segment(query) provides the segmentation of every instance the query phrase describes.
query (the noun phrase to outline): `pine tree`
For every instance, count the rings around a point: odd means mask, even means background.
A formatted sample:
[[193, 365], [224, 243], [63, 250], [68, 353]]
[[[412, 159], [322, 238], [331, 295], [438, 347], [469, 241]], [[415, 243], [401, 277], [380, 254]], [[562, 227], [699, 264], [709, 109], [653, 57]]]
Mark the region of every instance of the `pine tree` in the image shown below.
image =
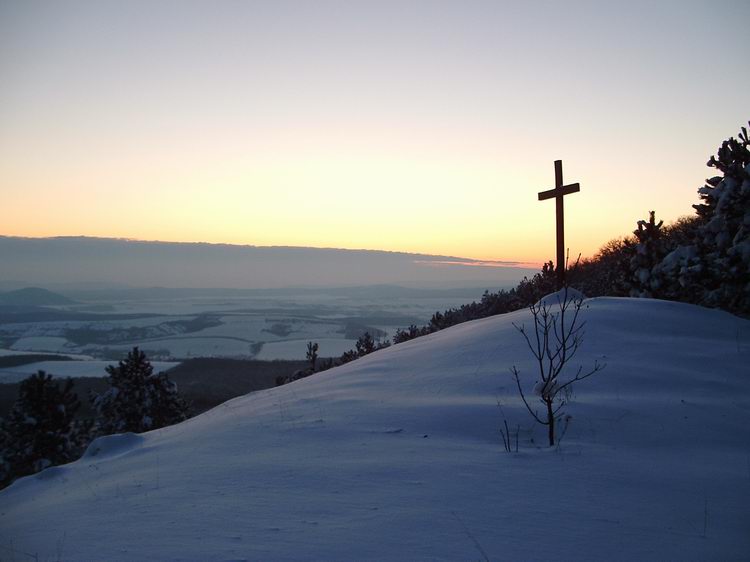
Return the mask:
[[735, 312], [747, 314], [750, 310], [750, 141], [746, 127], [742, 127], [738, 139], [731, 138], [723, 142], [716, 156], [711, 157], [706, 165], [718, 169], [724, 175], [710, 178], [698, 191], [701, 203], [694, 205], [697, 215], [694, 219], [687, 219], [667, 229], [667, 244], [654, 246], [636, 273], [647, 280], [647, 290], [635, 291], [636, 296], [652, 296], [645, 291], [658, 289], [658, 297], [723, 308]]
[[2, 452], [2, 461], [0, 465], [0, 486], [6, 486], [16, 478], [35, 473], [49, 466], [66, 463], [78, 458], [90, 439], [91, 422], [74, 420], [75, 413], [81, 407], [76, 394], [72, 392], [73, 382], [69, 377], [61, 386], [42, 370], [22, 382], [19, 389], [19, 396], [10, 413], [0, 427], [0, 448]]
[[310, 364], [310, 368], [311, 372], [315, 372], [316, 368], [316, 364], [318, 357], [319, 344], [316, 342], [314, 343], [310, 341], [307, 345], [306, 359]]
[[109, 365], [106, 370], [111, 388], [102, 394], [94, 397], [93, 402], [97, 412], [97, 431], [104, 435], [125, 432], [139, 433], [171, 425], [187, 419], [189, 406], [178, 394], [176, 384], [170, 380], [165, 373], [153, 374], [153, 368], [143, 352], [136, 347], [117, 366]]
[[650, 211], [648, 221], [638, 220], [637, 228], [634, 232], [637, 242], [635, 253], [631, 259], [632, 284], [630, 295], [636, 297], [658, 297], [662, 285], [661, 280], [652, 274], [653, 267], [662, 260], [665, 254], [662, 236], [662, 229], [663, 221], [655, 222], [655, 211]]
[[433, 330], [428, 326], [418, 327], [414, 324], [411, 324], [406, 330], [398, 329], [392, 339], [394, 344], [402, 343], [433, 332]]
[[355, 344], [358, 356], [362, 357], [373, 352], [377, 349], [375, 340], [369, 332], [365, 332], [357, 341]]
[[705, 296], [705, 304], [743, 312], [750, 312], [750, 140], [747, 129], [742, 127], [737, 139], [731, 137], [723, 142], [716, 155], [711, 157], [707, 164], [723, 173], [723, 177], [713, 177], [698, 191], [702, 202], [694, 206], [703, 223], [700, 227], [701, 262], [710, 281], [710, 286]]

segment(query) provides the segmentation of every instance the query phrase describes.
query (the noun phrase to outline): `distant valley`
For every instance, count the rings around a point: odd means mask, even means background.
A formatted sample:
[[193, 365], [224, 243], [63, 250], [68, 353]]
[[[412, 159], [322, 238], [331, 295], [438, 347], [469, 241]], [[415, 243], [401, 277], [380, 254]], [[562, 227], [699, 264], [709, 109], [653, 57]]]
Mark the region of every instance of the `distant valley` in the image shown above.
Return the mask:
[[482, 292], [515, 286], [520, 279], [537, 271], [511, 262], [485, 262], [464, 258], [381, 251], [154, 242], [82, 237], [30, 238], [0, 236], [0, 354], [48, 353], [74, 356], [75, 360], [63, 363], [44, 362], [0, 368], [0, 383], [17, 383], [39, 366], [58, 376], [102, 377], [105, 363], [118, 360], [135, 345], [165, 368], [186, 360], [203, 357], [267, 361], [304, 359], [308, 341], [318, 342], [320, 357], [337, 357], [353, 348], [357, 339], [367, 331], [377, 340], [389, 340], [397, 330], [427, 323], [434, 313], [481, 298]]
[[[480, 289], [423, 290], [384, 285], [364, 287], [250, 290], [196, 289], [143, 289], [77, 290], [65, 295], [38, 288], [0, 293], [0, 346], [6, 354], [24, 352], [72, 354], [102, 361], [115, 361], [135, 345], [145, 350], [151, 359], [159, 361], [178, 361], [198, 357], [215, 357], [269, 360], [284, 359], [304, 359], [307, 341], [319, 342], [321, 357], [334, 357], [354, 347], [355, 340], [366, 332], [381, 340], [390, 339], [397, 329], [427, 322], [433, 313], [480, 298]], [[13, 382], [19, 377], [6, 370], [0, 372], [0, 382]], [[62, 302], [66, 304], [36, 305], [28, 302]], [[64, 366], [67, 374], [83, 374], [70, 372], [74, 364]]]

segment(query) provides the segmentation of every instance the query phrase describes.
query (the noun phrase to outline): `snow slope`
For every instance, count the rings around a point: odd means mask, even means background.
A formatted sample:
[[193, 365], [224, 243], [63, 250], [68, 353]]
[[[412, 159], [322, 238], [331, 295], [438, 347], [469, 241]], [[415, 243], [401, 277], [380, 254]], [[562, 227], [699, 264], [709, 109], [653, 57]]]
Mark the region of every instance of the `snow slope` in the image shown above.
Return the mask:
[[[530, 389], [534, 382], [530, 354], [511, 323], [530, 323], [528, 310], [472, 322], [374, 353], [358, 361], [291, 384], [238, 398], [177, 426], [140, 435], [118, 435], [96, 441], [82, 460], [19, 480], [0, 494], [0, 560], [573, 560], [747, 560], [750, 537], [750, 323], [723, 312], [663, 301], [602, 298], [586, 301], [587, 335], [577, 360], [587, 366], [597, 359], [607, 363], [606, 370], [579, 384], [568, 410], [573, 419], [560, 448], [545, 448], [545, 427], [534, 426], [517, 396], [508, 368], [515, 363]], [[512, 427], [521, 424], [520, 453], [505, 453], [498, 431], [504, 416]]]

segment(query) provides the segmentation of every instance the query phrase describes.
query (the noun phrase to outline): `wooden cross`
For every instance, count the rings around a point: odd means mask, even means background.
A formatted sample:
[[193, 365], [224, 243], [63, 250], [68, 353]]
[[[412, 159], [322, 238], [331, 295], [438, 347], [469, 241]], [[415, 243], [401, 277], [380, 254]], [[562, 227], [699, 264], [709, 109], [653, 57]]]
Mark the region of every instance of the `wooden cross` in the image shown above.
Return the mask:
[[562, 289], [565, 282], [565, 267], [564, 218], [563, 196], [580, 191], [580, 185], [576, 183], [568, 185], [563, 185], [562, 161], [557, 159], [554, 163], [555, 169], [555, 189], [545, 191], [537, 193], [540, 201], [553, 198], [557, 199], [556, 201], [557, 265], [556, 263], [557, 283], [557, 288]]

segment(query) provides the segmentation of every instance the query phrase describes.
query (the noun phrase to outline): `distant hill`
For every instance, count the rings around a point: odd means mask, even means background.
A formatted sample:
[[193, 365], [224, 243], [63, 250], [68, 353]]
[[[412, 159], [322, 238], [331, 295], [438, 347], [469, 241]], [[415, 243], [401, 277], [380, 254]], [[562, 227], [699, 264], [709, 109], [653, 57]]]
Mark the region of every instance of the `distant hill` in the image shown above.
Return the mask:
[[524, 276], [534, 275], [537, 267], [529, 268], [518, 262], [486, 261], [458, 257], [369, 250], [297, 247], [281, 247], [196, 243], [150, 242], [119, 239], [81, 237], [31, 238], [0, 236], [0, 261], [3, 265], [2, 283], [35, 283], [42, 279], [48, 284], [72, 286], [83, 284], [105, 286], [114, 284], [135, 287], [157, 287], [261, 289], [288, 287], [336, 287], [374, 285], [399, 285], [408, 287], [443, 289], [466, 287], [493, 289], [515, 286]]
[[48, 306], [76, 304], [74, 301], [62, 295], [42, 288], [34, 287], [29, 287], [22, 289], [0, 293], [0, 306]]

